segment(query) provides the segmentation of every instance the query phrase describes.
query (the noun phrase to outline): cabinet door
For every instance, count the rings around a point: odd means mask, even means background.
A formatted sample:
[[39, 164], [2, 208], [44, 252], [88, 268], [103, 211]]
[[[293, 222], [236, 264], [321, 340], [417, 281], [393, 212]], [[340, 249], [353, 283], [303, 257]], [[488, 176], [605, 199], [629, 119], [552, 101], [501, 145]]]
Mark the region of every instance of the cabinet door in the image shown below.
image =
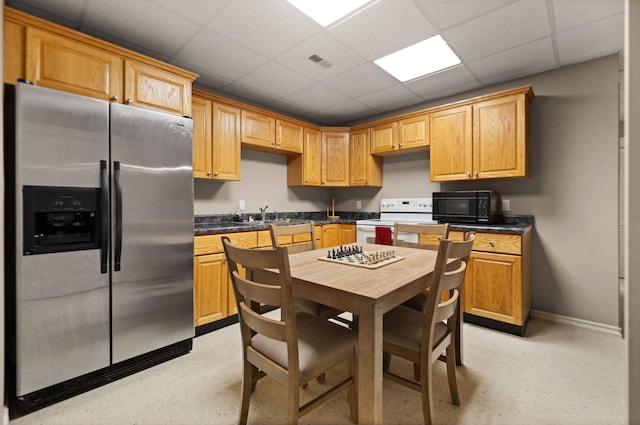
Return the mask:
[[322, 141], [320, 131], [309, 128], [304, 128], [304, 142], [303, 165], [303, 184], [309, 186], [321, 186], [322, 154]]
[[432, 181], [444, 181], [467, 180], [472, 178], [472, 118], [470, 105], [433, 112], [430, 116], [430, 173]]
[[184, 116], [191, 116], [191, 80], [167, 71], [145, 64], [130, 60], [125, 60], [125, 84], [124, 89], [125, 103], [132, 103], [149, 107]]
[[277, 131], [276, 144], [276, 148], [280, 150], [292, 153], [303, 153], [303, 126], [295, 123], [283, 120], [277, 120], [276, 125]]
[[255, 112], [243, 110], [242, 113], [242, 121], [241, 140], [243, 144], [265, 148], [274, 149], [275, 147], [276, 130], [275, 119], [266, 115]]
[[213, 121], [212, 153], [212, 178], [222, 180], [240, 180], [240, 165], [241, 153], [240, 130], [241, 113], [240, 109], [227, 105], [214, 102], [212, 108]]
[[322, 186], [349, 186], [349, 132], [328, 132], [322, 131]]
[[73, 93], [104, 100], [111, 100], [115, 97], [121, 100], [123, 93], [123, 62], [121, 58], [99, 49], [68, 38], [34, 28], [26, 28], [26, 73], [25, 77], [36, 85]]
[[4, 63], [4, 83], [15, 84], [19, 78], [26, 78], [25, 63], [25, 56], [26, 52], [25, 45], [25, 27], [16, 23], [4, 20]]
[[398, 123], [398, 137], [399, 149], [406, 150], [418, 150], [422, 148], [426, 149], [429, 145], [429, 116], [425, 114], [401, 120]]
[[210, 255], [196, 256], [194, 262], [195, 321], [195, 327], [227, 317], [228, 293], [229, 282], [227, 266], [224, 254], [212, 254]]
[[485, 253], [472, 251], [465, 278], [464, 301], [464, 312], [471, 314], [521, 326], [523, 322], [521, 304], [522, 297], [521, 288], [521, 256]]
[[377, 154], [394, 151], [398, 148], [397, 135], [397, 122], [391, 122], [389, 123], [382, 124], [371, 127], [371, 154]]
[[206, 99], [195, 96], [192, 96], [192, 103], [193, 129], [193, 169], [194, 177], [199, 178], [210, 178], [212, 174], [212, 102]]
[[339, 243], [342, 245], [347, 244], [351, 244], [356, 242], [356, 226], [353, 224], [338, 224], [339, 232]]
[[382, 186], [382, 157], [374, 156], [370, 155], [370, 150], [369, 129], [363, 129], [351, 133], [350, 148], [350, 162], [349, 173], [351, 186]]
[[474, 178], [526, 177], [528, 172], [527, 166], [526, 123], [526, 105], [524, 93], [477, 103], [473, 105], [473, 147]]
[[338, 228], [338, 224], [329, 224], [322, 226], [322, 232], [323, 238], [322, 244], [324, 248], [332, 247], [340, 245], [340, 237]]

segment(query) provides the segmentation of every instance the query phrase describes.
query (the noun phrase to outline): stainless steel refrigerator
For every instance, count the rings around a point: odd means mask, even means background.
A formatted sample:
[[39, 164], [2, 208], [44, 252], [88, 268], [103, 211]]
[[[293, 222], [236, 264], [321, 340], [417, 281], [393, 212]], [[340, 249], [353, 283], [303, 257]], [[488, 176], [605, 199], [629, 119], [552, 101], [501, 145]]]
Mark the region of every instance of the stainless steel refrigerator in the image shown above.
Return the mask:
[[192, 119], [145, 108], [107, 102], [18, 82], [15, 86], [5, 86], [5, 112], [8, 213], [9, 272], [10, 334], [9, 346], [15, 381], [15, 394], [25, 411], [43, 400], [50, 403], [79, 385], [92, 386], [189, 351], [194, 334], [193, 315], [193, 230]]

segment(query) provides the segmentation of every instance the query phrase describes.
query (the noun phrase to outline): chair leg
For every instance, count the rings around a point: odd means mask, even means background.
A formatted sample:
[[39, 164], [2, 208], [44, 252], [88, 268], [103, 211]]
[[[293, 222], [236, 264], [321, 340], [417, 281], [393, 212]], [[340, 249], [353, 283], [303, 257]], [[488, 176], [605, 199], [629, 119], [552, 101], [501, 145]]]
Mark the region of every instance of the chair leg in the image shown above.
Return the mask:
[[431, 375], [432, 364], [431, 353], [421, 362], [425, 365], [421, 370], [421, 391], [424, 421], [425, 425], [433, 425], [433, 413], [432, 411], [433, 407], [432, 384], [432, 373]]
[[241, 425], [246, 425], [247, 423], [250, 399], [251, 393], [255, 387], [255, 382], [253, 378], [254, 372], [255, 367], [251, 364], [245, 360], [244, 362], [241, 401], [241, 406], [239, 419], [238, 423]]
[[384, 352], [383, 353], [383, 371], [388, 372], [390, 367], [391, 355], [390, 353]]
[[297, 425], [298, 423], [300, 413], [299, 408], [299, 387], [298, 382], [290, 377], [289, 381], [288, 390], [288, 417], [287, 421], [288, 425]]
[[449, 387], [451, 395], [452, 403], [457, 406], [461, 405], [460, 404], [459, 395], [457, 386], [456, 371], [456, 367], [455, 344], [452, 339], [452, 343], [447, 347], [446, 354], [447, 374]]

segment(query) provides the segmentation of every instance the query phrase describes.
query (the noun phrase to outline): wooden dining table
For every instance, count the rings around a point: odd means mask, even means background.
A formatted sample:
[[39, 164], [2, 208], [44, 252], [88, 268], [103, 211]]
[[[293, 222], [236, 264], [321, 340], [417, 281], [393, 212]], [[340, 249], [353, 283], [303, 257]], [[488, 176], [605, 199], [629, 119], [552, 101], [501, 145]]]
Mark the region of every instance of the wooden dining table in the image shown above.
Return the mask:
[[345, 261], [333, 262], [320, 260], [336, 247], [298, 253], [289, 256], [291, 274], [294, 286], [294, 295], [350, 312], [358, 316], [358, 349], [357, 353], [358, 393], [358, 413], [359, 425], [383, 424], [383, 379], [382, 358], [383, 336], [383, 315], [390, 310], [427, 288], [429, 279], [434, 269], [437, 255], [437, 251], [383, 245], [365, 244], [361, 246], [365, 252], [376, 252], [392, 250], [401, 260], [373, 269], [352, 265]]

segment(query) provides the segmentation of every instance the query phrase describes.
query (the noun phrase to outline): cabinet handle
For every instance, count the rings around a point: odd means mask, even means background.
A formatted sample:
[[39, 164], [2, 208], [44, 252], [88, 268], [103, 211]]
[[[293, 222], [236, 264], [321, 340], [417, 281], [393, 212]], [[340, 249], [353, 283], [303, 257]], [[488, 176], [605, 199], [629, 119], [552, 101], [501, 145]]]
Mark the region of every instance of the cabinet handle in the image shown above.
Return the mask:
[[271, 143], [274, 147], [276, 143], [275, 142], [271, 142]]
[[213, 173], [210, 171], [208, 171], [207, 174], [209, 176]]
[[402, 143], [399, 143], [398, 147], [401, 148], [402, 147]]
[[395, 149], [395, 144], [392, 144], [392, 149]]
[[218, 176], [219, 173], [217, 171], [213, 173], [214, 176]]
[[489, 244], [491, 247], [495, 247], [495, 245], [494, 241], [489, 241]]
[[477, 178], [478, 176], [478, 172], [476, 171], [475, 170], [474, 174]]
[[471, 173], [469, 172], [467, 172], [467, 176], [470, 177], [471, 177]]
[[134, 101], [130, 98], [129, 97], [126, 101], [127, 104], [132, 104], [133, 102]]
[[119, 100], [118, 96], [116, 95], [115, 95], [111, 97], [111, 100], [115, 102]]

